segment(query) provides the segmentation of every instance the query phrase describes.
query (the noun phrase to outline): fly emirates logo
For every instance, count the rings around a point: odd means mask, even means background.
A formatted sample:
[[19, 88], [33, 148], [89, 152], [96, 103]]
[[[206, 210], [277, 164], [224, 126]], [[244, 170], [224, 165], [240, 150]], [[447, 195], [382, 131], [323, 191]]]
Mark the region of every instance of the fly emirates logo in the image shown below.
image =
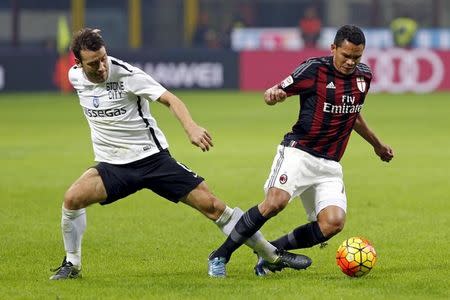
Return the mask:
[[338, 105], [333, 104], [326, 102], [324, 102], [323, 111], [327, 113], [338, 114], [358, 113], [362, 110], [363, 104], [355, 104], [355, 96], [343, 95], [342, 98], [342, 104]]

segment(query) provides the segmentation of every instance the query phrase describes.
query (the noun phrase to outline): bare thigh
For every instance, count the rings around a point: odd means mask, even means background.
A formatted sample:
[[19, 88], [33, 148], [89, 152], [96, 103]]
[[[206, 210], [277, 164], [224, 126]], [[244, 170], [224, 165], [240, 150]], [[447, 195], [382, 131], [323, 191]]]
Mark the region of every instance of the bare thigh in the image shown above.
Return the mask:
[[90, 168], [77, 179], [70, 187], [65, 194], [64, 199], [64, 208], [74, 210], [83, 208], [95, 203], [102, 202], [107, 198], [107, 194], [102, 180], [98, 172], [95, 168]]

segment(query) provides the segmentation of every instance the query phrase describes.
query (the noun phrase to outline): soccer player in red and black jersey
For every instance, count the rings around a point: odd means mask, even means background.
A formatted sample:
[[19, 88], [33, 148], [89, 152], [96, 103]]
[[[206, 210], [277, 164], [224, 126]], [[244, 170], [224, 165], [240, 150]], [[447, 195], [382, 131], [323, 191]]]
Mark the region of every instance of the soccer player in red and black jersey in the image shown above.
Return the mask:
[[[342, 230], [345, 222], [347, 202], [343, 180], [342, 168], [339, 162], [345, 151], [351, 132], [355, 131], [373, 146], [375, 152], [382, 161], [389, 162], [394, 156], [392, 148], [382, 142], [368, 126], [360, 113], [369, 89], [372, 77], [371, 68], [360, 62], [365, 48], [365, 38], [361, 29], [352, 25], [345, 25], [338, 30], [331, 48], [332, 56], [326, 57], [312, 58], [302, 63], [293, 73], [280, 83], [268, 89], [263, 96], [267, 105], [274, 105], [293, 95], [300, 95], [300, 110], [298, 120], [278, 147], [269, 176], [264, 186], [266, 195], [264, 201], [248, 210], [237, 223], [232, 232], [221, 246], [209, 256], [209, 276], [226, 275], [225, 266], [232, 254], [245, 240], [262, 227], [265, 222], [282, 211], [291, 200], [298, 196], [300, 197], [310, 222], [296, 228], [291, 232], [271, 242], [276, 248], [285, 250], [305, 248], [323, 243]], [[257, 275], [264, 276], [270, 271], [278, 271], [283, 269], [259, 257], [255, 270]], [[311, 264], [305, 261], [304, 268]]]

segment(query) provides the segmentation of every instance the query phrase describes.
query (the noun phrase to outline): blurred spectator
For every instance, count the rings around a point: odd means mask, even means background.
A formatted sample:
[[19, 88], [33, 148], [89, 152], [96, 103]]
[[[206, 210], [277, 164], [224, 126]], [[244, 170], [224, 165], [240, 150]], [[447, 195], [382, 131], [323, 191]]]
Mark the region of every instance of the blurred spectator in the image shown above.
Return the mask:
[[228, 21], [224, 23], [222, 29], [220, 33], [220, 43], [223, 49], [231, 49], [231, 35], [234, 29], [247, 27], [247, 24], [241, 13], [242, 12], [238, 12], [233, 15], [233, 19]]
[[219, 48], [220, 44], [219, 39], [217, 33], [211, 26], [209, 22], [209, 16], [207, 12], [203, 11], [199, 15], [196, 28], [193, 35], [192, 42], [192, 47], [207, 48]]
[[228, 22], [225, 22], [220, 32], [220, 41], [222, 48], [227, 49], [231, 49], [231, 37], [233, 30], [240, 28], [250, 27], [254, 26], [254, 13], [255, 11], [253, 5], [250, 3], [242, 3], [237, 6], [232, 14], [231, 20], [228, 20]]
[[252, 3], [240, 3], [237, 9], [239, 9], [238, 10], [235, 15], [233, 21], [233, 28], [251, 27], [255, 25], [255, 9]]
[[231, 36], [232, 32], [235, 27], [233, 22], [228, 22], [223, 25], [221, 30], [220, 33], [219, 40], [220, 38], [220, 44], [222, 48], [226, 49], [230, 49], [231, 47]]
[[70, 46], [71, 32], [70, 34], [67, 18], [64, 16], [60, 16], [58, 20], [57, 34], [56, 47], [59, 55], [54, 68], [53, 79], [54, 84], [59, 88], [61, 92], [67, 93], [73, 91], [73, 88], [68, 78], [68, 72], [73, 65], [75, 65], [75, 58], [72, 51], [69, 50]]
[[309, 48], [315, 48], [320, 37], [322, 22], [318, 16], [316, 8], [313, 6], [309, 6], [305, 11], [303, 18], [299, 22], [299, 26], [304, 44], [304, 47]]
[[66, 93], [72, 92], [73, 88], [68, 78], [68, 72], [71, 67], [75, 65], [75, 58], [72, 52], [68, 52], [64, 54], [60, 54], [55, 65], [53, 76], [53, 80], [54, 84], [58, 87], [61, 92]]
[[409, 48], [412, 46], [418, 27], [417, 22], [413, 19], [409, 17], [400, 17], [393, 20], [390, 25], [391, 30], [393, 38], [394, 44], [396, 47]]

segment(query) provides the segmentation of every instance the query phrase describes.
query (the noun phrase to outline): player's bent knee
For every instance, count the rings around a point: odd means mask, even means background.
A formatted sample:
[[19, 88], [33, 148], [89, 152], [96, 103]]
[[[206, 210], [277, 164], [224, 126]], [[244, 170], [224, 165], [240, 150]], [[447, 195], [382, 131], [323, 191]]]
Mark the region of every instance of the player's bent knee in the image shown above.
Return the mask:
[[332, 235], [335, 235], [343, 230], [344, 226], [344, 221], [342, 220], [343, 221], [335, 222], [329, 225], [330, 226], [330, 230]]
[[64, 207], [67, 209], [75, 210], [87, 207], [89, 205], [103, 201], [107, 198], [106, 190], [102, 180], [97, 170], [93, 168], [90, 168], [77, 179], [70, 187], [66, 192], [64, 196]]
[[69, 187], [69, 190], [67, 190], [64, 196], [64, 206], [66, 209], [75, 210], [79, 209], [84, 207], [80, 195], [76, 192], [77, 191]]
[[333, 219], [328, 219], [319, 221], [319, 226], [322, 232], [325, 237], [329, 238], [337, 234], [341, 231], [343, 230], [345, 223], [345, 218], [331, 218]]
[[335, 235], [341, 231], [344, 227], [346, 215], [345, 211], [340, 207], [331, 205], [333, 206], [328, 206], [321, 211], [318, 215], [318, 223], [322, 232], [325, 237], [329, 238]]
[[271, 218], [271, 217], [275, 216], [285, 208], [288, 202], [289, 201], [284, 201], [283, 199], [277, 198], [270, 198], [268, 199], [267, 199], [262, 203], [260, 207], [261, 213], [263, 216]]

